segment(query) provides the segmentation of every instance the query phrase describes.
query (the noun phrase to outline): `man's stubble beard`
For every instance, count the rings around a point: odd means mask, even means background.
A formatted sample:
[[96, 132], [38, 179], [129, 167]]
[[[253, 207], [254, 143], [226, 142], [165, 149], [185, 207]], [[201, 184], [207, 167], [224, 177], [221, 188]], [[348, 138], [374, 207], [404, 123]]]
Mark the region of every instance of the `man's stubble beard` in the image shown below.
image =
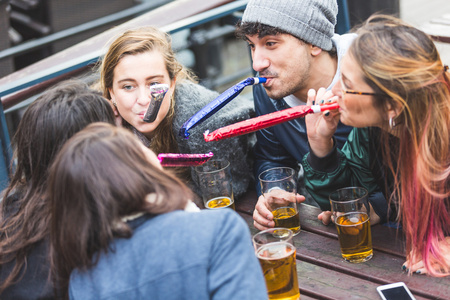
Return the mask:
[[[311, 62], [307, 60], [305, 65], [303, 68], [303, 72], [295, 74], [294, 71], [291, 76], [286, 77], [289, 78], [294, 78], [297, 80], [292, 80], [277, 90], [271, 90], [271, 87], [265, 89], [267, 94], [270, 98], [278, 100], [290, 95], [294, 94], [299, 91], [307, 88], [307, 83], [309, 82], [310, 76]], [[306, 99], [299, 99], [301, 100], [306, 102]]]

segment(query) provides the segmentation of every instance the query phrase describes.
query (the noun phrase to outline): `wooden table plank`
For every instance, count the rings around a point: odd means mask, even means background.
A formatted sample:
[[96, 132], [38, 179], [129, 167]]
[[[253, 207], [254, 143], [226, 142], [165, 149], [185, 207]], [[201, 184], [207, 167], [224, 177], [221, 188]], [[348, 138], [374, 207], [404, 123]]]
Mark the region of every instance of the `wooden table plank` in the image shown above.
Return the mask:
[[[379, 284], [367, 281], [367, 280], [338, 272], [333, 270], [329, 270], [314, 264], [308, 263], [297, 259], [297, 268], [301, 298], [303, 300], [305, 295], [315, 299], [340, 299], [344, 300], [351, 299], [380, 299], [376, 289]], [[416, 300], [423, 299], [427, 299], [415, 294]]]
[[[373, 246], [377, 250], [401, 257], [405, 257], [404, 236], [401, 230], [394, 229], [383, 225], [378, 224], [371, 227], [372, 232]], [[317, 207], [305, 204], [299, 204], [299, 212], [301, 227], [305, 230], [333, 238], [337, 240], [337, 232], [335, 226], [331, 224], [327, 226], [323, 225], [317, 218], [321, 210]], [[237, 211], [245, 213], [252, 216], [255, 205], [256, 205], [257, 199], [256, 191], [253, 190], [246, 193], [241, 199], [237, 199], [235, 204]], [[392, 239], [386, 238], [386, 233], [390, 238]]]
[[[306, 275], [299, 273], [300, 287], [310, 297], [322, 295], [323, 299], [334, 298], [337, 289], [350, 289], [354, 282], [358, 282], [358, 286], [362, 286], [360, 295], [356, 296], [355, 291], [340, 291], [345, 297], [357, 297], [354, 299], [377, 299], [376, 286], [400, 281], [404, 281], [418, 299], [446, 299], [450, 293], [450, 283], [449, 278], [436, 278], [420, 275], [409, 276], [400, 270], [405, 258], [374, 249], [374, 257], [367, 262], [359, 264], [348, 263], [342, 259], [337, 238], [315, 233], [304, 228], [294, 239], [294, 243], [297, 249], [297, 257], [299, 266], [305, 265], [306, 270], [311, 269], [318, 273], [317, 277], [310, 274]], [[249, 225], [252, 235], [259, 231], [253, 226], [252, 217], [246, 212], [239, 213]], [[387, 234], [383, 237], [389, 240], [390, 229], [380, 226], [380, 231], [384, 230]], [[315, 285], [321, 285], [322, 280], [324, 286], [320, 287], [320, 293], [315, 289]], [[328, 228], [322, 224], [322, 228]], [[335, 281], [336, 276], [339, 280]]]

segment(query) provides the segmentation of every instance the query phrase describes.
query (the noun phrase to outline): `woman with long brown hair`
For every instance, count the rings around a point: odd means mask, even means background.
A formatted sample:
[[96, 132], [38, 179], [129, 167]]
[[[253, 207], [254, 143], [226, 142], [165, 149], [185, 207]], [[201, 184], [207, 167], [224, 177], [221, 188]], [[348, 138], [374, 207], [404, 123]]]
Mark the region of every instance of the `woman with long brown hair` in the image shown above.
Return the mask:
[[[236, 196], [243, 194], [247, 189], [252, 176], [250, 159], [251, 148], [254, 141], [254, 135], [249, 135], [212, 143], [204, 143], [203, 134], [207, 129], [214, 129], [250, 118], [254, 113], [253, 100], [241, 97], [235, 99], [210, 118], [195, 128], [188, 140], [179, 136], [179, 130], [187, 120], [206, 105], [215, 99], [219, 94], [196, 83], [195, 77], [191, 71], [179, 63], [172, 48], [170, 35], [154, 27], [143, 27], [125, 31], [116, 37], [109, 46], [101, 62], [100, 70], [101, 82], [101, 87], [104, 97], [110, 100], [117, 115], [121, 117], [123, 126], [131, 130], [143, 143], [157, 154], [162, 153], [204, 153], [213, 152], [215, 157], [230, 161], [233, 180], [233, 190]], [[149, 123], [144, 121], [144, 115], [150, 103], [149, 89], [152, 84], [167, 84], [169, 89], [163, 100], [155, 120]], [[187, 168], [171, 168], [183, 181], [188, 183], [197, 192], [196, 185], [192, 182], [191, 170]]]
[[51, 253], [54, 276], [64, 298], [77, 299], [197, 299], [268, 299], [262, 271], [251, 244], [249, 229], [243, 220], [231, 209], [207, 210], [196, 212], [182, 211], [192, 193], [177, 177], [162, 169], [154, 153], [142, 145], [129, 130], [98, 122], [89, 126], [69, 140], [55, 160], [49, 180], [49, 200], [51, 204]]
[[[306, 185], [314, 198], [326, 200], [330, 192], [337, 188], [357, 185], [365, 187], [370, 191], [381, 189], [387, 199], [398, 208], [398, 217], [406, 236], [407, 260], [402, 268], [410, 273], [444, 276], [450, 276], [450, 77], [431, 38], [423, 32], [394, 17], [374, 15], [357, 32], [358, 36], [350, 47], [341, 64], [341, 80], [332, 90], [340, 107], [339, 112], [331, 112], [321, 115], [308, 116], [306, 121], [311, 153], [304, 158]], [[336, 149], [333, 133], [339, 120], [345, 124], [355, 127], [342, 151]], [[322, 90], [309, 92], [309, 103], [330, 97]], [[330, 214], [326, 212], [319, 216], [327, 224], [330, 220]]]
[[46, 191], [48, 179], [48, 169], [57, 153], [66, 140], [89, 124], [101, 121], [114, 124], [114, 114], [108, 102], [99, 94], [89, 89], [87, 85], [78, 81], [66, 81], [46, 91], [27, 108], [20, 122], [12, 143], [14, 149], [15, 171], [8, 186], [3, 193], [3, 199], [0, 204], [0, 299], [50, 299], [54, 297], [52, 284], [49, 278], [48, 241], [50, 218], [47, 203]]

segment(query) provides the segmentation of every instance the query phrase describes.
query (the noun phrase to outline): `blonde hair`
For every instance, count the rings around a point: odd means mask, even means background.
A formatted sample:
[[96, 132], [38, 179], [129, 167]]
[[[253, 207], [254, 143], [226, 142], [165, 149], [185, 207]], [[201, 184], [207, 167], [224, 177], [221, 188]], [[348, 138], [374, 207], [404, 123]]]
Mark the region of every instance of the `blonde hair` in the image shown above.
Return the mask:
[[[450, 153], [450, 78], [430, 37], [421, 31], [392, 16], [376, 15], [368, 19], [364, 25], [357, 31], [358, 35], [348, 52], [350, 56], [356, 60], [363, 72], [366, 81], [376, 93], [385, 96], [374, 96], [374, 104], [381, 110], [386, 110], [391, 106], [399, 109], [398, 116], [394, 119], [397, 125], [395, 129], [399, 137], [399, 147], [394, 149], [390, 148], [388, 142], [382, 143], [384, 160], [394, 177], [393, 193], [391, 199], [398, 199], [399, 213], [407, 239], [407, 248], [411, 260], [422, 259], [429, 274], [435, 276], [448, 276], [450, 270], [438, 245], [445, 242], [445, 237], [450, 235], [449, 197]], [[392, 158], [391, 153], [395, 153], [398, 157]]]
[[110, 243], [116, 238], [129, 238], [132, 234], [132, 227], [121, 218], [142, 213], [151, 216], [184, 209], [191, 194], [190, 190], [176, 177], [160, 169], [146, 157], [136, 137], [128, 130], [105, 123], [93, 123], [73, 136], [59, 152], [49, 173], [48, 188], [48, 196], [52, 218], [50, 238], [51, 243], [50, 258], [53, 278], [64, 298], [68, 298], [68, 286], [71, 272], [77, 268], [85, 270], [96, 265], [98, 258], [95, 253], [111, 251]]
[[[111, 99], [110, 90], [113, 85], [114, 70], [122, 58], [127, 55], [134, 55], [152, 51], [159, 51], [163, 56], [168, 73], [171, 80], [176, 79], [178, 83], [183, 80], [188, 80], [197, 83], [197, 79], [193, 72], [179, 63], [172, 48], [170, 35], [154, 27], [148, 26], [125, 31], [113, 40], [102, 60], [100, 68], [101, 84], [103, 95], [106, 99]], [[154, 131], [150, 147], [155, 153], [172, 152], [179, 152], [173, 129], [173, 121], [175, 113], [175, 103], [174, 92], [168, 113], [164, 119]]]

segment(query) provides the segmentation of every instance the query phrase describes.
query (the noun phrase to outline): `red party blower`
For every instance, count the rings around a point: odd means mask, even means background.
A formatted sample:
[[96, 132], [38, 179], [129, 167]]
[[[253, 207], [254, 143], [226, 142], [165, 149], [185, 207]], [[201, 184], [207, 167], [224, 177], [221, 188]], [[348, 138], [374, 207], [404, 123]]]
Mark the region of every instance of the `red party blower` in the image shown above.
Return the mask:
[[331, 104], [304, 106], [298, 106], [253, 118], [233, 124], [220, 128], [210, 133], [208, 130], [204, 133], [204, 138], [206, 142], [216, 141], [245, 134], [269, 127], [298, 118], [303, 117], [307, 114], [322, 112], [322, 111], [338, 109], [339, 107], [338, 103], [331, 103]]

